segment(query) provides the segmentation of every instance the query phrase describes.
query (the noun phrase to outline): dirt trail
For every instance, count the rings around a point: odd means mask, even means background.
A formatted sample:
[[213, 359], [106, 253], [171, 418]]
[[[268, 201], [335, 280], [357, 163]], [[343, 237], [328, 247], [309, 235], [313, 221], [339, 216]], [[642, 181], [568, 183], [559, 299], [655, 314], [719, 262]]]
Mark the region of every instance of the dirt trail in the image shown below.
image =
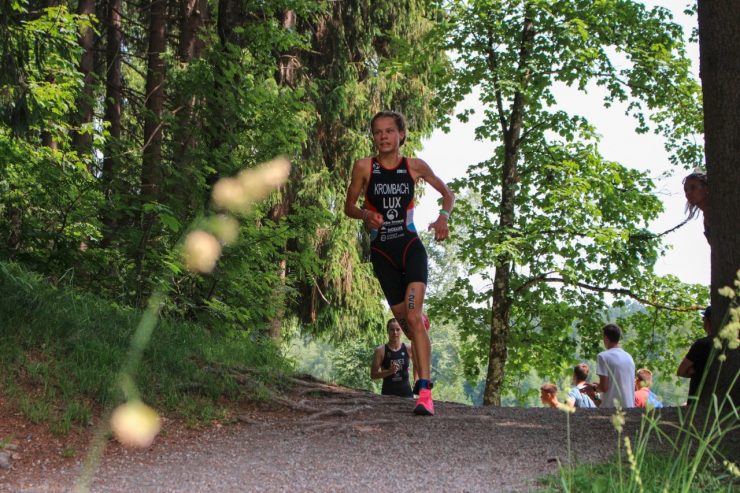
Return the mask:
[[[165, 423], [164, 433], [148, 451], [130, 451], [112, 443], [108, 448], [91, 490], [97, 492], [142, 492], [281, 491], [302, 492], [325, 491], [370, 492], [400, 490], [420, 490], [446, 492], [530, 491], [536, 489], [536, 479], [558, 471], [558, 462], [567, 460], [566, 414], [552, 409], [478, 408], [443, 402], [436, 403], [436, 417], [414, 417], [410, 400], [388, 397], [304, 380], [295, 390], [291, 407], [277, 412], [252, 411], [241, 417], [239, 424], [215, 427], [196, 432]], [[43, 492], [70, 491], [79, 472], [81, 457], [41, 463], [28, 456], [0, 474], [0, 491]], [[582, 410], [570, 416], [573, 455], [578, 462], [605, 461], [614, 451], [617, 437], [608, 410]], [[640, 411], [627, 412], [626, 432], [633, 433], [639, 423]], [[676, 419], [676, 409], [666, 409], [663, 419]], [[18, 453], [24, 454], [22, 443]]]

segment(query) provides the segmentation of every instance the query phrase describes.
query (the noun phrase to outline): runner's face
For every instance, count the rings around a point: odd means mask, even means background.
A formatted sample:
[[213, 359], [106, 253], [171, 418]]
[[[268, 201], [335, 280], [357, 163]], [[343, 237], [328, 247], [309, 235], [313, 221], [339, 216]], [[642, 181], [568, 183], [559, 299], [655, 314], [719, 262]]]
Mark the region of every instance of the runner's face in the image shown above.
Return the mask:
[[389, 341], [396, 341], [400, 340], [402, 332], [401, 325], [397, 322], [392, 322], [388, 328]]
[[401, 140], [405, 136], [405, 132], [399, 131], [394, 119], [390, 117], [380, 117], [373, 123], [373, 142], [380, 153], [388, 153], [396, 151], [399, 149]]
[[705, 202], [708, 194], [707, 186], [700, 180], [693, 178], [686, 179], [684, 186], [684, 190], [687, 201], [693, 206], [700, 206]]

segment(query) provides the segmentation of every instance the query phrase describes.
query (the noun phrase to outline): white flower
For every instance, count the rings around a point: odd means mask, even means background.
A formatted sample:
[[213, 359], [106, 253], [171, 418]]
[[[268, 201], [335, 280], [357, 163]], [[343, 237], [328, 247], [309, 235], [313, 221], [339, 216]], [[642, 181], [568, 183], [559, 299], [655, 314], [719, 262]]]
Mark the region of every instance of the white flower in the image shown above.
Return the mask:
[[255, 168], [245, 170], [239, 173], [237, 178], [243, 188], [246, 200], [249, 205], [253, 203], [264, 199], [272, 192], [286, 181], [290, 172], [290, 164], [288, 160], [284, 158], [278, 158], [265, 163]]
[[740, 477], [740, 470], [736, 464], [732, 462], [726, 460], [722, 462], [726, 468], [732, 475], [736, 477]]
[[732, 299], [735, 297], [735, 292], [731, 287], [727, 286], [721, 288], [719, 288], [718, 291], [719, 294], [725, 297]]
[[183, 255], [186, 267], [193, 272], [206, 273], [211, 272], [221, 254], [221, 245], [217, 239], [212, 235], [204, 231], [197, 230], [190, 233], [185, 240], [184, 244]]
[[236, 178], [222, 178], [214, 186], [212, 196], [214, 204], [219, 208], [239, 213], [247, 213], [254, 203], [264, 199], [277, 188], [287, 181], [291, 168], [290, 163], [285, 157], [280, 157], [253, 168], [244, 170], [238, 174]]
[[612, 424], [617, 431], [617, 432], [621, 433], [625, 422], [624, 413], [620, 411], [616, 411], [618, 412], [612, 416], [611, 419]]
[[221, 178], [214, 186], [212, 193], [212, 197], [215, 205], [219, 208], [237, 212], [245, 212], [249, 205], [248, 197], [242, 184], [237, 178]]
[[114, 411], [111, 417], [111, 426], [116, 439], [125, 446], [144, 448], [150, 446], [154, 439], [161, 429], [160, 419], [157, 413], [151, 408], [140, 401], [131, 401], [117, 407]]

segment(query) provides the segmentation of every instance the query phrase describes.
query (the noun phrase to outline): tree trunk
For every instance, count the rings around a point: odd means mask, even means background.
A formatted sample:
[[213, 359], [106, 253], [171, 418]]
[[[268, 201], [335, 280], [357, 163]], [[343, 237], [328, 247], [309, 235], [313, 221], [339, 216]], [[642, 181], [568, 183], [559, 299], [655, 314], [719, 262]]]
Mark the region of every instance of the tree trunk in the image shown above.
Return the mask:
[[[507, 343], [511, 303], [510, 292], [510, 276], [512, 263], [510, 254], [503, 254], [496, 259], [492, 298], [491, 337], [489, 355], [489, 362], [482, 404], [500, 406], [501, 397], [507, 353]], [[502, 125], [505, 153], [504, 159], [499, 225], [500, 232], [504, 235], [515, 225], [515, 203], [518, 179], [517, 165], [524, 113], [526, 103], [522, 92], [518, 91], [513, 98], [508, 128]], [[529, 62], [531, 45], [535, 34], [533, 22], [530, 18], [524, 17], [521, 46], [519, 56], [519, 70], [522, 88], [526, 87], [530, 78]], [[500, 108], [499, 118], [504, 122], [505, 116]]]
[[161, 173], [162, 161], [162, 115], [165, 99], [164, 85], [165, 81], [165, 63], [162, 56], [166, 49], [166, 0], [153, 0], [150, 5], [150, 16], [148, 50], [148, 62], [146, 88], [146, 113], [144, 125], [144, 144], [141, 177], [141, 187], [142, 203], [157, 201], [162, 179]]
[[237, 27], [242, 25], [246, 22], [247, 18], [243, 3], [238, 0], [219, 0], [218, 5], [217, 30], [222, 46], [228, 43], [232, 43], [238, 46], [242, 46], [242, 42], [236, 30]]
[[166, 49], [166, 21], [167, 0], [151, 0], [150, 12], [146, 90], [146, 106], [143, 137], [144, 141], [140, 182], [141, 195], [138, 214], [141, 219], [141, 235], [134, 259], [137, 282], [137, 297], [140, 301], [144, 295], [144, 261], [156, 220], [156, 213], [143, 211], [144, 205], [159, 201], [162, 181], [162, 127], [164, 123], [162, 117], [165, 100], [164, 86], [166, 69], [163, 55]]
[[[729, 299], [718, 294], [718, 289], [725, 286], [737, 288], [734, 284], [740, 264], [740, 223], [737, 218], [740, 207], [740, 194], [737, 189], [740, 184], [740, 56], [740, 3], [736, 0], [699, 0], [698, 5], [700, 55], [700, 71], [702, 83], [704, 108], [705, 149], [709, 187], [710, 204], [707, 213], [711, 251], [711, 284], [712, 326], [718, 329], [729, 305]], [[719, 377], [718, 396], [721, 402], [724, 395], [730, 394], [736, 405], [740, 400], [740, 383], [731, 388], [732, 380], [740, 371], [740, 350], [729, 351]], [[714, 382], [717, 369], [716, 364], [707, 382]], [[704, 392], [703, 401], [709, 403], [709, 392]]]
[[[77, 127], [91, 123], [93, 118], [93, 97], [95, 73], [94, 60], [94, 48], [95, 36], [93, 27], [88, 27], [81, 33], [79, 41], [82, 51], [79, 68], [84, 77], [84, 86], [81, 94], [77, 101]], [[72, 135], [73, 145], [79, 156], [84, 156], [89, 159], [92, 153], [92, 133], [75, 131]], [[79, 0], [78, 14], [95, 16], [95, 0]], [[91, 167], [91, 161], [87, 166]]]
[[[194, 184], [188, 178], [192, 174], [187, 172], [190, 165], [189, 151], [194, 147], [193, 132], [193, 110], [196, 100], [192, 94], [182, 93], [175, 96], [176, 122], [173, 139], [174, 149], [173, 153], [174, 169], [177, 175], [170, 180], [171, 185], [167, 196], [183, 209], [185, 215], [192, 207]], [[208, 19], [208, 4], [206, 0], [181, 0], [179, 17], [180, 31], [180, 36], [178, 48], [178, 59], [183, 64], [189, 64], [192, 60], [200, 58], [205, 45], [198, 35]]]
[[[279, 71], [277, 79], [280, 85], [286, 85], [291, 87], [295, 87], [295, 71], [297, 66], [298, 56], [297, 50], [291, 50], [290, 52], [281, 54], [279, 62]], [[287, 10], [283, 13], [282, 20], [282, 28], [289, 30], [293, 30], [295, 27], [297, 18], [295, 12], [292, 10]]]
[[108, 124], [109, 137], [105, 144], [103, 166], [101, 181], [106, 203], [102, 213], [103, 233], [102, 247], [110, 244], [117, 228], [117, 218], [114, 198], [118, 172], [120, 167], [119, 152], [119, 140], [121, 136], [122, 81], [121, 46], [122, 41], [121, 20], [121, 0], [109, 0], [106, 21], [106, 77], [105, 120]]
[[273, 301], [276, 306], [276, 314], [270, 322], [269, 337], [279, 343], [282, 339], [282, 326], [286, 311], [285, 286], [287, 271], [287, 259], [282, 259], [279, 263], [279, 280], [273, 288]]

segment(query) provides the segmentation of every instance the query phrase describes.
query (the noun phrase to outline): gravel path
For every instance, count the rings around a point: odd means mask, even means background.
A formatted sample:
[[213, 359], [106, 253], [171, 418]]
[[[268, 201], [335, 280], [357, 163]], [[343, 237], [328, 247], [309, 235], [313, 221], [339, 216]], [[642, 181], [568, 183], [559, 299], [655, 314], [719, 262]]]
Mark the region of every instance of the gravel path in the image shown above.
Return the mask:
[[[172, 437], [146, 451], [129, 451], [116, 445], [110, 446], [91, 488], [96, 492], [281, 492], [372, 492], [406, 489], [436, 492], [533, 491], [537, 486], [536, 479], [558, 471], [558, 462], [567, 460], [566, 414], [550, 409], [500, 408], [476, 408], [450, 403], [436, 403], [437, 416], [429, 418], [411, 414], [412, 402], [326, 385], [305, 388], [295, 411], [277, 417], [273, 414], [254, 414], [239, 424], [214, 428], [179, 439]], [[607, 410], [582, 410], [570, 416], [574, 457], [579, 462], [605, 461], [614, 452], [617, 437]], [[0, 490], [30, 492], [70, 491], [80, 469], [79, 460], [42, 472], [13, 474]], [[640, 411], [627, 412], [626, 431], [632, 434], [639, 423]], [[664, 418], [675, 419], [676, 410], [667, 409]]]

